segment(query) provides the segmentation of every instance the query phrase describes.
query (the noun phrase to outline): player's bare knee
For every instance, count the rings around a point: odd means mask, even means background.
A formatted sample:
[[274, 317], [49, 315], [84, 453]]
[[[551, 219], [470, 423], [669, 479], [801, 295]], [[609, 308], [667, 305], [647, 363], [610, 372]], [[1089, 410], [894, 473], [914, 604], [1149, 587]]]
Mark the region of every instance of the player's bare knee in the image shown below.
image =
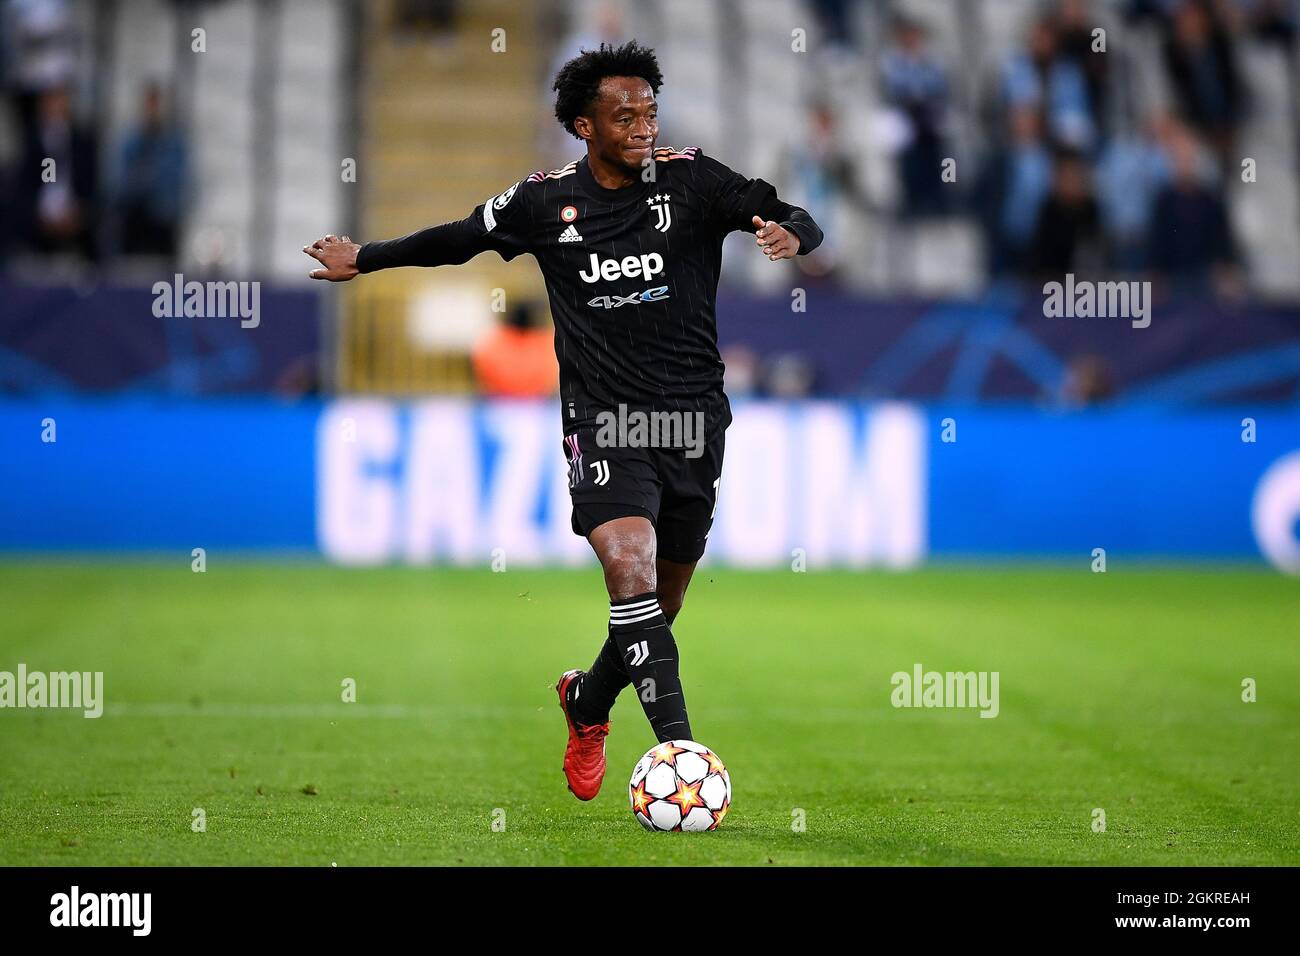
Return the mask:
[[613, 548], [601, 558], [610, 599], [619, 600], [655, 591], [656, 586], [656, 570], [652, 554], [636, 548]]
[[654, 549], [654, 537], [646, 538], [636, 535], [622, 535], [607, 543], [601, 551], [601, 565], [604, 569], [604, 581], [612, 599], [617, 601], [654, 591], [659, 579], [655, 572]]

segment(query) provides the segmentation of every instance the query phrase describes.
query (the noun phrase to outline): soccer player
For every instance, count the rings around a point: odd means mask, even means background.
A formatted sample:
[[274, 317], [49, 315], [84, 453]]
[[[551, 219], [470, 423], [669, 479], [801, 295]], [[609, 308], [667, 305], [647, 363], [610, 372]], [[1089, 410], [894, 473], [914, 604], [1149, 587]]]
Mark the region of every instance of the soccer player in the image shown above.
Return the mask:
[[[603, 779], [610, 710], [621, 690], [633, 684], [658, 741], [693, 739], [680, 678], [678, 649], [671, 630], [712, 524], [723, 462], [724, 432], [732, 420], [716, 340], [715, 303], [723, 240], [733, 230], [752, 232], [759, 250], [773, 262], [812, 252], [823, 233], [805, 210], [780, 201], [770, 183], [740, 175], [696, 148], [659, 148], [656, 98], [663, 79], [654, 52], [633, 41], [616, 48], [604, 44], [567, 62], [554, 80], [556, 119], [586, 146], [586, 156], [550, 172], [536, 171], [475, 208], [464, 220], [431, 227], [398, 239], [359, 244], [330, 234], [302, 250], [321, 263], [310, 277], [338, 282], [390, 267], [462, 264], [481, 252], [494, 251], [506, 260], [531, 252], [542, 269], [554, 321], [563, 429], [575, 532], [587, 538], [602, 566], [610, 602], [608, 637], [589, 670], [567, 670], [556, 685], [569, 733], [563, 766], [570, 790], [582, 801], [596, 797]], [[647, 439], [647, 430], [611, 428], [612, 416], [633, 423], [637, 414], [663, 424], [675, 448]]]

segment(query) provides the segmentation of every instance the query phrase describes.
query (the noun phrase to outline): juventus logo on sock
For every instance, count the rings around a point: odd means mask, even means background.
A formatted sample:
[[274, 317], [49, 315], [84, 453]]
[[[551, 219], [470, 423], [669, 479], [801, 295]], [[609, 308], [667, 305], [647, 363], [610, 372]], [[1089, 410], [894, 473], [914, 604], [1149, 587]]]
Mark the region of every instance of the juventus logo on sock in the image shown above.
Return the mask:
[[627, 672], [627, 679], [644, 690], [640, 696], [642, 707], [658, 739], [662, 741], [691, 736], [679, 671], [679, 653], [670, 628], [654, 592], [650, 592], [610, 603], [610, 639], [616, 644]]

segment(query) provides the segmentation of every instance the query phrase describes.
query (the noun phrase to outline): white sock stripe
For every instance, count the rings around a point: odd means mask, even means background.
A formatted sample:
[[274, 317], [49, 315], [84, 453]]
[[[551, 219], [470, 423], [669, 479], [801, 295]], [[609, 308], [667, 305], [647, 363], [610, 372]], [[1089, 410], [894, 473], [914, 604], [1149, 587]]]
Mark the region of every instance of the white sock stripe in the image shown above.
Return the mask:
[[648, 614], [652, 616], [655, 614], [661, 614], [662, 610], [657, 606], [652, 606], [624, 614], [610, 614], [610, 620], [616, 622], [621, 622], [635, 618], [640, 619], [643, 615]]
[[628, 604], [620, 605], [610, 605], [610, 612], [611, 614], [638, 610], [652, 605], [658, 606], [657, 598], [653, 598]]
[[662, 615], [662, 612], [656, 607], [655, 609], [638, 617], [627, 618], [623, 619], [611, 619], [611, 625], [624, 625], [649, 620]]
[[620, 612], [611, 612], [610, 617], [611, 620], [622, 620], [645, 613], [661, 613], [661, 608], [657, 604], [635, 609], [630, 611]]
[[646, 611], [631, 618], [610, 618], [610, 624], [633, 624], [638, 622], [638, 620], [653, 620], [659, 617], [663, 617], [663, 611], [657, 610]]

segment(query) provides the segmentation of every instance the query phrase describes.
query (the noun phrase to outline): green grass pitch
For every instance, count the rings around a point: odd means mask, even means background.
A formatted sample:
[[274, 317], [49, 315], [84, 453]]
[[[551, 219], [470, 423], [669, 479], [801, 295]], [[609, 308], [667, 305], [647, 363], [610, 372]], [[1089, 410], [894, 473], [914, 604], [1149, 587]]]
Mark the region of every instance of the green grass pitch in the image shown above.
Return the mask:
[[[201, 575], [182, 562], [0, 563], [0, 669], [105, 671], [106, 711], [97, 721], [69, 711], [0, 709], [0, 864], [327, 865], [496, 864], [935, 864], [1184, 865], [1295, 864], [1300, 858], [1300, 583], [1260, 570], [1131, 569], [938, 567], [910, 573], [757, 573], [702, 568], [675, 629], [695, 735], [726, 760], [735, 786], [732, 811], [716, 833], [651, 835], [629, 813], [626, 777], [652, 740], [635, 696], [626, 692], [614, 711], [606, 786], [596, 801], [580, 804], [566, 791], [560, 767], [565, 734], [552, 686], [564, 668], [589, 665], [605, 634], [607, 607], [598, 571], [349, 570], [308, 564], [227, 564], [214, 554]], [[889, 677], [920, 662], [927, 670], [1000, 672], [1000, 716], [981, 720], [973, 710], [894, 709]], [[1257, 680], [1258, 701], [1242, 702], [1242, 680]], [[343, 679], [356, 680], [357, 703], [341, 701]], [[1094, 807], [1106, 811], [1106, 832], [1092, 831]], [[205, 812], [207, 832], [192, 832], [193, 809]], [[796, 808], [805, 812], [806, 831], [792, 829]]]

